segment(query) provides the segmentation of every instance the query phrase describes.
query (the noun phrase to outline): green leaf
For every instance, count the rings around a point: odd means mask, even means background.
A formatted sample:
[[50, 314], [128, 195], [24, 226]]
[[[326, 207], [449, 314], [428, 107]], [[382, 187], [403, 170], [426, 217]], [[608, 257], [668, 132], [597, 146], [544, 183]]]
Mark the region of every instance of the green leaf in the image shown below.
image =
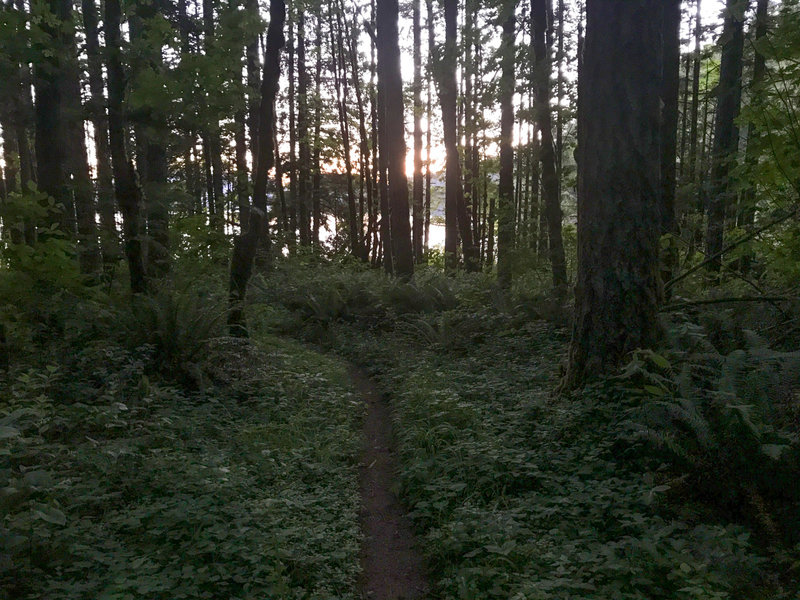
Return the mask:
[[24, 474], [24, 479], [25, 483], [30, 486], [36, 488], [47, 488], [52, 486], [54, 482], [50, 472], [39, 470], [37, 471], [30, 471]]
[[761, 452], [776, 461], [780, 459], [784, 452], [788, 449], [788, 445], [772, 444], [765, 444], [761, 446]]
[[650, 354], [650, 358], [655, 365], [661, 368], [666, 369], [671, 368], [671, 364], [666, 358], [659, 354], [653, 352]]
[[650, 385], [645, 385], [643, 389], [652, 395], [660, 397], [666, 395], [666, 391], [662, 388], [656, 386]]
[[0, 440], [18, 437], [20, 434], [16, 428], [8, 426], [0, 426]]
[[66, 515], [61, 511], [52, 506], [41, 504], [36, 504], [33, 510], [33, 515], [38, 518], [43, 520], [46, 522], [57, 525], [64, 525], [66, 522]]

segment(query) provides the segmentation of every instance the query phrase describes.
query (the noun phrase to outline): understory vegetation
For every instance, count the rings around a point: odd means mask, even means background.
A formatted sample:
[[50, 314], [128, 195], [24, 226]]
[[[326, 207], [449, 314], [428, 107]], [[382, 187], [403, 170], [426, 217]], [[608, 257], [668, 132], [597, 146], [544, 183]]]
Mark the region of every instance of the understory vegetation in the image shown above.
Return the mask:
[[14, 359], [4, 373], [0, 409], [0, 598], [10, 599], [258, 598], [354, 599], [360, 543], [357, 464], [363, 404], [353, 392], [343, 364], [285, 340], [264, 336], [250, 341], [222, 337], [221, 313], [210, 284], [190, 290], [183, 284], [125, 308], [98, 291], [91, 297], [69, 294], [38, 296], [25, 312], [16, 307], [15, 326], [5, 337]]
[[303, 338], [349, 357], [373, 375], [392, 401], [401, 466], [400, 490], [418, 532], [435, 584], [434, 598], [499, 599], [613, 598], [618, 599], [794, 599], [800, 589], [800, 510], [797, 390], [800, 383], [800, 352], [769, 350], [765, 339], [736, 325], [737, 318], [756, 322], [751, 309], [714, 310], [665, 315], [670, 340], [662, 353], [639, 351], [620, 375], [571, 394], [553, 394], [569, 337], [560, 316], [528, 282], [504, 296], [482, 275], [448, 278], [422, 270], [412, 282], [397, 282], [368, 271], [304, 269], [294, 266], [259, 283], [258, 326], [286, 334], [300, 332]]

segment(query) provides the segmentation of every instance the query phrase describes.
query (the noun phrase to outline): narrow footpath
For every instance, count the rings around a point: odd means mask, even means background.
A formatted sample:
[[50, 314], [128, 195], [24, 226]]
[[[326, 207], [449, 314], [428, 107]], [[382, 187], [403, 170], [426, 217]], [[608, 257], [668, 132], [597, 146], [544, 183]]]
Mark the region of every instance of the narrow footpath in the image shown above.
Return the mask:
[[428, 587], [423, 560], [416, 550], [416, 542], [408, 519], [393, 489], [397, 468], [393, 445], [390, 409], [375, 385], [360, 371], [352, 369], [350, 375], [368, 406], [364, 427], [365, 442], [361, 461], [360, 490], [362, 499], [361, 522], [364, 539], [361, 552], [362, 575], [360, 589], [364, 600], [414, 600], [426, 598]]

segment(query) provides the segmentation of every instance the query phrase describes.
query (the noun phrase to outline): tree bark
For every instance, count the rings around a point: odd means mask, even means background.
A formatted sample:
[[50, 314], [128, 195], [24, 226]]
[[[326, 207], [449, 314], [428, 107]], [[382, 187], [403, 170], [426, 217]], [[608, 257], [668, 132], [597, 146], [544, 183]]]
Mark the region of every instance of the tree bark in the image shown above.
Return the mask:
[[128, 156], [125, 144], [125, 124], [123, 107], [126, 79], [122, 64], [120, 31], [121, 9], [119, 0], [106, 0], [105, 29], [107, 52], [109, 123], [110, 150], [117, 202], [122, 215], [126, 257], [128, 261], [131, 291], [136, 294], [146, 292], [146, 281], [139, 222], [140, 217], [141, 195], [133, 165]]
[[296, 56], [297, 56], [297, 125], [298, 147], [298, 196], [297, 200], [300, 241], [301, 246], [311, 246], [311, 241], [310, 186], [311, 182], [311, 150], [309, 136], [308, 96], [308, 74], [306, 68], [305, 53], [305, 18], [303, 10], [299, 10], [298, 16]]
[[550, 51], [547, 41], [547, 33], [549, 29], [548, 13], [546, 0], [531, 0], [531, 6], [533, 26], [533, 43], [535, 58], [535, 67], [534, 88], [536, 100], [536, 113], [541, 135], [540, 148], [542, 187], [542, 198], [548, 225], [549, 255], [552, 271], [553, 285], [557, 297], [562, 300], [566, 294], [567, 278], [565, 257], [562, 236], [562, 212], [560, 199], [555, 150], [552, 131], [552, 119], [550, 103], [551, 94], [550, 85], [551, 62]]
[[432, 132], [433, 108], [433, 59], [435, 52], [433, 0], [426, 0], [426, 22], [428, 50], [426, 73], [426, 91], [427, 99], [426, 113], [427, 117], [426, 132], [426, 161], [425, 184], [425, 205], [424, 228], [424, 247], [427, 252], [429, 248], [429, 243], [431, 216], [432, 175], [431, 170]]
[[55, 200], [62, 207], [60, 226], [65, 235], [73, 239], [75, 235], [76, 224], [73, 201], [68, 186], [68, 173], [64, 123], [64, 108], [66, 91], [67, 67], [64, 57], [66, 46], [63, 33], [70, 13], [70, 5], [62, 0], [48, 0], [49, 15], [40, 25], [43, 33], [49, 38], [48, 44], [49, 52], [43, 54], [34, 61], [35, 111], [35, 146], [39, 189]]
[[657, 317], [660, 299], [658, 265], [660, 218], [660, 119], [662, 52], [660, 43], [662, 0], [621, 1], [617, 0], [588, 0], [586, 36], [581, 71], [579, 114], [578, 265], [575, 317], [567, 371], [561, 387], [569, 390], [618, 367], [630, 351], [654, 346], [662, 335]]
[[[739, 139], [739, 129], [736, 122], [740, 112], [742, 88], [741, 84], [744, 41], [744, 22], [749, 0], [727, 0], [722, 37], [723, 41], [719, 80], [717, 88], [717, 105], [716, 120], [712, 153], [712, 167], [707, 214], [708, 218], [706, 237], [706, 256], [717, 256], [722, 248], [727, 208], [732, 205], [734, 193], [730, 178], [731, 169], [737, 158]], [[720, 274], [723, 256], [720, 256], [709, 264], [709, 271], [715, 274]]]
[[[755, 52], [753, 73], [751, 82], [752, 98], [760, 86], [763, 82], [766, 74], [766, 57], [759, 49], [760, 43], [767, 35], [769, 4], [769, 0], [758, 0], [757, 4], [755, 26]], [[757, 201], [755, 185], [751, 184], [743, 193], [741, 213], [741, 226], [749, 231], [754, 227]], [[754, 165], [758, 159], [757, 151], [759, 138], [761, 134], [755, 125], [751, 123], [748, 125], [746, 159], [749, 165]], [[741, 272], [746, 275], [750, 271], [754, 256], [753, 250], [747, 249], [741, 260]]]
[[265, 230], [264, 224], [267, 217], [267, 188], [270, 170], [274, 165], [273, 127], [275, 122], [275, 100], [279, 89], [280, 71], [280, 52], [285, 43], [283, 29], [286, 17], [286, 6], [283, 0], [270, 0], [270, 21], [267, 33], [266, 48], [260, 97], [257, 147], [253, 153], [258, 158], [254, 172], [253, 196], [247, 230], [235, 238], [231, 262], [229, 289], [229, 309], [228, 323], [231, 334], [240, 336], [247, 335], [246, 323], [244, 315], [244, 302], [248, 283], [252, 273], [253, 263], [260, 239]]
[[388, 198], [391, 227], [391, 239], [394, 274], [401, 277], [409, 277], [413, 274], [414, 266], [409, 213], [408, 185], [405, 169], [406, 146], [405, 135], [403, 92], [400, 64], [399, 33], [398, 28], [399, 9], [397, 0], [377, 0], [377, 33], [378, 79], [384, 93], [384, 128], [385, 135], [381, 141], [381, 152], [386, 151], [388, 182]]
[[358, 222], [358, 213], [355, 198], [351, 158], [351, 143], [347, 100], [349, 93], [349, 89], [346, 66], [344, 62], [343, 42], [342, 38], [344, 34], [341, 27], [341, 17], [337, 15], [338, 32], [331, 26], [331, 51], [340, 131], [341, 135], [347, 191], [348, 221], [348, 233], [351, 254], [355, 257], [362, 257], [361, 242], [361, 228]]
[[[677, 166], [677, 134], [679, 118], [681, 0], [663, 0], [662, 11], [662, 59], [661, 102], [662, 106], [661, 137], [661, 234], [677, 234], [676, 212]], [[664, 250], [662, 262], [663, 270], [662, 278], [665, 282], [671, 279], [679, 261], [677, 242], [674, 235], [668, 238], [669, 243]]]
[[689, 143], [688, 168], [688, 174], [687, 181], [693, 185], [696, 181], [696, 175], [698, 167], [698, 154], [697, 150], [698, 142], [699, 101], [700, 70], [702, 61], [701, 52], [702, 26], [702, 0], [696, 0], [696, 5], [695, 28], [694, 34], [695, 42], [693, 62], [692, 83], [692, 92], [690, 126]]
[[423, 210], [422, 136], [421, 122], [422, 106], [421, 91], [422, 87], [421, 68], [421, 0], [412, 0], [413, 57], [413, 114], [414, 120], [413, 143], [414, 150], [413, 163], [413, 171], [412, 216], [413, 224], [412, 231], [414, 259], [418, 262], [422, 259], [424, 245], [423, 240], [424, 217]]
[[109, 276], [114, 264], [120, 258], [119, 235], [116, 224], [116, 210], [114, 204], [114, 187], [108, 136], [108, 120], [106, 112], [106, 106], [98, 30], [98, 19], [94, 0], [82, 0], [82, 14], [86, 39], [86, 47], [90, 93], [91, 97], [88, 108], [94, 131], [95, 155], [97, 178], [96, 182], [97, 206], [100, 218], [101, 236], [101, 248], [105, 274]]
[[[506, 2], [503, 6], [503, 28], [501, 46], [501, 70], [500, 93], [501, 119], [500, 148], [500, 167], [498, 188], [497, 215], [498, 224], [497, 241], [497, 265], [498, 281], [502, 287], [509, 288], [512, 281], [512, 258], [514, 247], [514, 162], [513, 137], [514, 115], [513, 100], [515, 77], [515, 28], [516, 24], [513, 2]], [[490, 236], [494, 236], [494, 211], [490, 208]], [[490, 243], [488, 254], [491, 262], [494, 244]]]

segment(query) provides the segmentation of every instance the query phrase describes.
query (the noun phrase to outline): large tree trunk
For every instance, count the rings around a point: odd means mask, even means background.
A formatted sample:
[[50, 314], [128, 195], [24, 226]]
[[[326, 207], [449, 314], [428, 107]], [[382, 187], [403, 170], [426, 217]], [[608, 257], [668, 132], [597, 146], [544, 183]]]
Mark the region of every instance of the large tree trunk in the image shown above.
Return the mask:
[[412, 232], [414, 257], [417, 262], [421, 261], [423, 253], [423, 228], [424, 224], [423, 205], [422, 143], [422, 131], [421, 126], [422, 108], [421, 91], [422, 87], [421, 72], [421, 12], [420, 8], [421, 0], [413, 0], [412, 6], [413, 50], [413, 114], [414, 120], [413, 143], [414, 148], [413, 167], [412, 219], [413, 223]]
[[[497, 208], [498, 231], [497, 236], [497, 269], [499, 284], [504, 287], [510, 287], [512, 279], [512, 259], [514, 247], [515, 212], [514, 201], [514, 152], [512, 144], [514, 119], [513, 99], [515, 76], [515, 26], [514, 3], [506, 2], [503, 6], [504, 15], [501, 49], [501, 67], [502, 71], [500, 85], [501, 126], [500, 143], [500, 165]], [[490, 208], [490, 236], [494, 236], [494, 211]], [[490, 240], [488, 253], [490, 263], [493, 257], [493, 244]]]
[[439, 86], [445, 149], [446, 153], [445, 220], [445, 265], [450, 271], [458, 266], [457, 248], [460, 235], [466, 270], [476, 270], [478, 266], [477, 255], [472, 241], [471, 226], [463, 191], [460, 160], [458, 145], [458, 130], [457, 101], [458, 89], [456, 80], [457, 60], [457, 19], [458, 5], [457, 0], [444, 0], [445, 30], [445, 42]]
[[[758, 0], [757, 5], [755, 25], [755, 50], [754, 65], [751, 86], [751, 90], [757, 90], [764, 80], [766, 73], [766, 57], [760, 50], [760, 44], [767, 35], [767, 26], [769, 7], [769, 0]], [[742, 227], [747, 230], [752, 230], [755, 220], [757, 199], [755, 186], [751, 184], [743, 193], [740, 219]], [[752, 124], [748, 124], [746, 159], [749, 165], [754, 165], [758, 159], [757, 148], [761, 132]], [[750, 270], [754, 255], [751, 249], [747, 249], [741, 260], [741, 272], [746, 275]]]
[[[170, 269], [169, 230], [168, 157], [165, 141], [168, 137], [168, 128], [162, 117], [158, 116], [160, 107], [148, 106], [141, 116], [137, 129], [137, 137], [141, 136], [144, 162], [139, 174], [142, 182], [145, 204], [145, 213], [147, 224], [147, 239], [146, 266], [149, 277], [163, 277]], [[138, 4], [136, 14], [140, 26], [131, 30], [132, 36], [136, 28], [139, 40], [146, 43], [146, 61], [144, 68], [159, 74], [163, 66], [162, 50], [160, 46], [152, 46], [151, 35], [153, 20], [161, 17], [160, 6], [157, 2], [152, 4]]]
[[254, 172], [253, 198], [247, 230], [235, 238], [231, 262], [229, 289], [229, 310], [228, 323], [232, 335], [247, 335], [244, 314], [244, 303], [247, 287], [252, 271], [253, 263], [267, 216], [267, 188], [270, 170], [274, 165], [273, 127], [275, 120], [275, 100], [279, 89], [280, 69], [280, 52], [285, 43], [283, 29], [286, 16], [286, 8], [284, 0], [270, 0], [270, 21], [267, 34], [266, 49], [260, 98], [257, 147], [253, 148], [257, 161]]
[[67, 152], [65, 144], [64, 113], [67, 67], [64, 57], [66, 46], [63, 33], [70, 13], [70, 4], [61, 0], [48, 0], [49, 14], [41, 23], [42, 32], [49, 38], [47, 46], [49, 51], [42, 54], [34, 63], [35, 111], [35, 145], [38, 179], [38, 188], [53, 198], [63, 209], [60, 220], [61, 230], [70, 237], [74, 239], [76, 226], [73, 201], [68, 186]]
[[62, 34], [65, 41], [65, 47], [63, 52], [65, 85], [64, 90], [64, 142], [67, 155], [65, 165], [68, 173], [71, 177], [70, 189], [75, 204], [79, 263], [81, 272], [85, 274], [96, 274], [100, 268], [100, 249], [98, 243], [94, 194], [90, 173], [84, 126], [84, 109], [81, 97], [81, 84], [72, 10], [72, 3], [68, 0], [62, 0], [66, 5], [63, 10], [67, 17]]
[[734, 192], [730, 176], [731, 169], [736, 160], [739, 140], [739, 129], [736, 122], [740, 112], [742, 89], [742, 61], [744, 45], [744, 29], [745, 13], [750, 0], [727, 0], [722, 37], [723, 43], [720, 67], [719, 83], [717, 87], [717, 110], [712, 155], [713, 164], [710, 183], [706, 243], [706, 257], [714, 259], [709, 262], [709, 270], [714, 273], [719, 273], [722, 265], [722, 253], [726, 213], [733, 200]]
[[[677, 234], [675, 209], [677, 162], [677, 135], [679, 116], [681, 0], [663, 0], [662, 29], [663, 48], [662, 52], [663, 66], [661, 86], [662, 115], [661, 128], [661, 234]], [[674, 271], [678, 265], [678, 249], [676, 240], [672, 236], [663, 256], [664, 280], [670, 280]]]
[[587, 0], [587, 26], [581, 74], [579, 113], [578, 270], [574, 327], [564, 388], [569, 390], [618, 367], [631, 350], [650, 347], [658, 341], [661, 333], [658, 320], [659, 286], [658, 264], [660, 219], [660, 110], [662, 57], [660, 44], [662, 0]]
[[547, 33], [549, 29], [549, 18], [546, 0], [531, 0], [531, 6], [533, 26], [532, 41], [535, 57], [534, 88], [536, 100], [536, 115], [541, 135], [540, 148], [542, 171], [542, 198], [548, 225], [549, 253], [554, 287], [557, 297], [562, 298], [566, 295], [567, 280], [565, 256], [562, 238], [562, 218], [555, 150], [552, 131], [552, 120], [550, 102], [551, 95], [550, 86], [551, 60], [547, 39]]
[[139, 223], [140, 217], [141, 195], [133, 165], [128, 156], [125, 144], [125, 127], [123, 109], [123, 103], [126, 81], [122, 63], [120, 32], [121, 9], [119, 0], [106, 0], [105, 29], [107, 51], [109, 126], [110, 148], [117, 201], [122, 216], [126, 255], [129, 268], [131, 290], [134, 294], [146, 292], [146, 282]]
[[399, 10], [397, 0], [377, 0], [377, 40], [379, 84], [384, 92], [384, 109], [385, 113], [384, 126], [385, 135], [381, 142], [381, 152], [386, 151], [388, 179], [388, 198], [391, 227], [391, 238], [394, 274], [403, 277], [411, 277], [414, 266], [409, 215], [408, 185], [405, 169], [406, 146], [405, 139], [403, 88], [400, 65], [399, 35], [398, 26]]
[[425, 205], [424, 228], [424, 247], [427, 252], [429, 248], [431, 209], [432, 180], [431, 165], [432, 135], [433, 105], [433, 80], [432, 76], [433, 68], [432, 62], [435, 50], [433, 0], [426, 0], [426, 22], [428, 49], [428, 60], [426, 68], [426, 99], [427, 103], [426, 110], [427, 119], [426, 124], [426, 161], [425, 184]]

